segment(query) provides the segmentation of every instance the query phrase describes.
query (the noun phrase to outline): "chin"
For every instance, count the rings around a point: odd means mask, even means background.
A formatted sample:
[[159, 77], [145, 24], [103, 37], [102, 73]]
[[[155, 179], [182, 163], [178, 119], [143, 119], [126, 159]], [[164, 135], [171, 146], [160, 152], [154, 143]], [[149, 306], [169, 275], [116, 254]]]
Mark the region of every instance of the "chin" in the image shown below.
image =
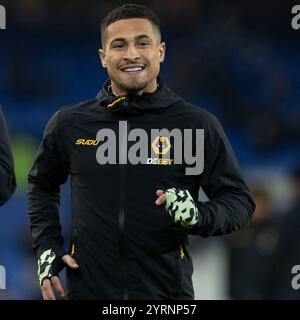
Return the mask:
[[124, 91], [128, 92], [133, 93], [143, 90], [147, 87], [148, 83], [121, 83], [120, 86]]

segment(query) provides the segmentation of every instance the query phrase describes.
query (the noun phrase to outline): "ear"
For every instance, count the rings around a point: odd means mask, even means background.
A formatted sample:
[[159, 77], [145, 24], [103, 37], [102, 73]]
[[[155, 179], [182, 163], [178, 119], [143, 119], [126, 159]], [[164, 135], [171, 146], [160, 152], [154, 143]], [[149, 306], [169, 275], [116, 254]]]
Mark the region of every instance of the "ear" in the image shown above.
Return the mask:
[[165, 42], [163, 42], [159, 44], [159, 60], [161, 64], [163, 62], [165, 58], [165, 54], [166, 46]]
[[105, 50], [103, 49], [99, 49], [99, 55], [101, 62], [102, 65], [105, 69], [106, 67], [106, 59]]

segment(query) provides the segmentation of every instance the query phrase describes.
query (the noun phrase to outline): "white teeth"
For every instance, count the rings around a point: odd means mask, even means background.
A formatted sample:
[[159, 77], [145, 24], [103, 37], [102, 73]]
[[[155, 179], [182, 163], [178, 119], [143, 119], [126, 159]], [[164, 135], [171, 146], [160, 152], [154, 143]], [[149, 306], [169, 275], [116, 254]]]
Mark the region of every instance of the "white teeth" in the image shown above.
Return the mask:
[[125, 68], [124, 71], [127, 72], [135, 72], [143, 70], [142, 69], [142, 67], [128, 67], [130, 68]]

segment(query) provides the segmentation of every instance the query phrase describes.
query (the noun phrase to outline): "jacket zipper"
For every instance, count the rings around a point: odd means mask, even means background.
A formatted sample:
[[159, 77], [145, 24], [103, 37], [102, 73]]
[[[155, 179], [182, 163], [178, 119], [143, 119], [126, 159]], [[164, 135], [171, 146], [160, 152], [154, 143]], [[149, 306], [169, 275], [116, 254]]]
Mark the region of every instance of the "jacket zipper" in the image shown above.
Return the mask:
[[[119, 217], [118, 221], [119, 231], [119, 245], [121, 264], [122, 289], [122, 300], [128, 300], [129, 298], [128, 288], [128, 284], [127, 251], [126, 241], [125, 234], [125, 205], [126, 193], [125, 195], [126, 189], [126, 164], [119, 164], [120, 168], [120, 188]], [[127, 156], [127, 144], [123, 142], [121, 144], [121, 150], [119, 150], [120, 154], [120, 159], [124, 159], [124, 151]], [[127, 120], [127, 132], [129, 129], [129, 125]], [[123, 137], [127, 137], [127, 133], [126, 135], [122, 135]]]

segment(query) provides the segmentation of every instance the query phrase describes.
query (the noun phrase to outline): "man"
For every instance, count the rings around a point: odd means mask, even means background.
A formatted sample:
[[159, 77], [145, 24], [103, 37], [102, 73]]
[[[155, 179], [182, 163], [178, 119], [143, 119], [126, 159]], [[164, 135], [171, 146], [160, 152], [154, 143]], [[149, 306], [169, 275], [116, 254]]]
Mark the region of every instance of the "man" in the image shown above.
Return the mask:
[[8, 200], [14, 192], [16, 187], [15, 177], [14, 173], [14, 169], [13, 158], [10, 146], [8, 132], [3, 112], [0, 105], [0, 205], [2, 205], [8, 201]]
[[[65, 293], [57, 274], [66, 265], [70, 299], [192, 299], [194, 295], [191, 278], [193, 269], [188, 240], [188, 234], [204, 236], [220, 235], [240, 229], [248, 223], [254, 210], [254, 205], [246, 185], [241, 177], [237, 161], [221, 127], [215, 117], [203, 109], [190, 105], [165, 86], [159, 76], [160, 63], [165, 59], [165, 44], [161, 39], [159, 20], [152, 11], [142, 6], [131, 4], [117, 8], [108, 14], [102, 22], [101, 31], [102, 48], [99, 52], [103, 67], [107, 69], [109, 79], [95, 99], [73, 106], [64, 107], [55, 114], [48, 124], [34, 165], [29, 175], [29, 213], [35, 249], [38, 257], [38, 275], [44, 299], [56, 299], [55, 290], [63, 297]], [[72, 195], [72, 242], [67, 252], [64, 248], [59, 221], [59, 187], [71, 175]], [[176, 161], [183, 155], [178, 151], [184, 144], [184, 150], [191, 149], [186, 158], [199, 149], [195, 142], [195, 135], [200, 137], [204, 130], [205, 149], [200, 152], [199, 158], [205, 154], [204, 169], [196, 174], [187, 174], [186, 168], [193, 169], [185, 162]], [[150, 136], [154, 129], [177, 129], [174, 140], [165, 135]], [[211, 200], [205, 203], [196, 202], [200, 185]], [[181, 139], [180, 135], [185, 129], [193, 132], [193, 139]], [[140, 133], [139, 149], [133, 142]]]

